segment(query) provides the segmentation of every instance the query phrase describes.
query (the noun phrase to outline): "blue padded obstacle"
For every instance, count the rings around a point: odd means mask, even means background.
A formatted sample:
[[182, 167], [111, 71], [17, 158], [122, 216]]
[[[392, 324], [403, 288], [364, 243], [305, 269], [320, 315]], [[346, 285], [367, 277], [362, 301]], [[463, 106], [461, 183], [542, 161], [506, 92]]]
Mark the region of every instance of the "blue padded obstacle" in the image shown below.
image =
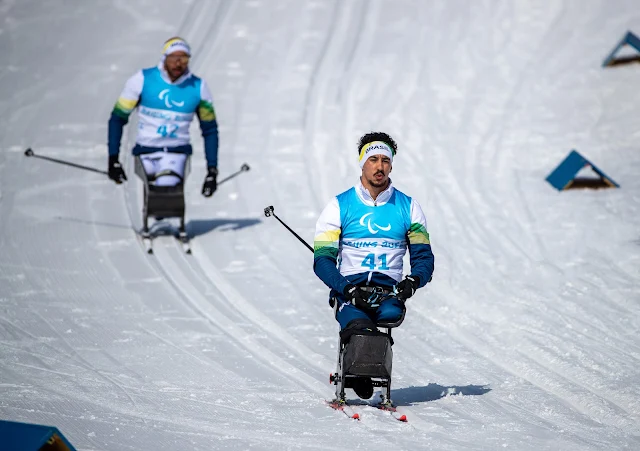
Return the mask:
[[57, 428], [50, 426], [23, 423], [7, 421], [0, 421], [0, 449], [10, 451], [77, 451], [67, 440]]
[[[572, 188], [596, 188], [619, 187], [619, 185], [598, 168], [576, 151], [572, 150], [569, 154], [563, 161], [546, 179], [550, 184], [560, 191]], [[590, 167], [600, 177], [596, 178], [575, 178], [576, 174], [585, 167]]]
[[[604, 61], [602, 67], [613, 66], [633, 62], [640, 62], [640, 38], [639, 38], [631, 32], [629, 30], [622, 39], [607, 57]], [[616, 55], [623, 46], [628, 45], [638, 51], [638, 55], [616, 58]]]

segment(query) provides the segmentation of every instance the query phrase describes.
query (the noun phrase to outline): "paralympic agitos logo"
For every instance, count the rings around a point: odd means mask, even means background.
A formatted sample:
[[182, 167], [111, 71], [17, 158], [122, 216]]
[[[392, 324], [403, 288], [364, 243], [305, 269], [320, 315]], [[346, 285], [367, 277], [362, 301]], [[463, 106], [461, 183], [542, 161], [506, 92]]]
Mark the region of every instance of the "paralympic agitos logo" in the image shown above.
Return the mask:
[[164, 101], [166, 107], [169, 108], [173, 108], [173, 106], [181, 107], [184, 106], [184, 101], [177, 102], [169, 98], [169, 89], [164, 89], [159, 93], [158, 97], [159, 99]]
[[[366, 213], [361, 217], [359, 222], [363, 227], [366, 226], [371, 234], [376, 234], [380, 231], [387, 231], [391, 230], [391, 223], [386, 226], [381, 226], [372, 221], [371, 218], [367, 218], [374, 213]], [[366, 219], [366, 224], [364, 223]]]

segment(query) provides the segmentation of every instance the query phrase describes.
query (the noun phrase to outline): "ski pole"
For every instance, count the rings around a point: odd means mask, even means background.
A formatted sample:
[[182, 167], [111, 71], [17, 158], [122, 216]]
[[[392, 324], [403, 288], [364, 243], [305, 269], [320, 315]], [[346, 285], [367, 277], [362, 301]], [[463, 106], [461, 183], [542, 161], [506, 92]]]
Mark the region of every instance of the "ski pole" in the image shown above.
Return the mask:
[[50, 157], [35, 154], [31, 148], [25, 149], [25, 156], [38, 158], [49, 161], [65, 165], [98, 173], [108, 175], [106, 171], [101, 170], [91, 167], [85, 166], [70, 162]]
[[265, 207], [264, 212], [265, 216], [268, 217], [273, 216], [290, 232], [302, 243], [312, 252], [314, 252], [313, 248], [306, 242], [294, 231], [277, 216], [274, 212], [274, 206], [270, 206], [266, 208]]
[[233, 178], [243, 172], [249, 171], [250, 167], [245, 163], [244, 162], [239, 170], [223, 179], [217, 183], [219, 185]]

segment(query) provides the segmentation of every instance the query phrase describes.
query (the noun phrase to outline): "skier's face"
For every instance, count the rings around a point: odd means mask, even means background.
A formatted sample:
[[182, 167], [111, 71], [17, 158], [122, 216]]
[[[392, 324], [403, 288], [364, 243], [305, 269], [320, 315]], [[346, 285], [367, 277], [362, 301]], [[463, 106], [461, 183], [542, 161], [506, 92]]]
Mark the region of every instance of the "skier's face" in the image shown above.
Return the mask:
[[165, 57], [165, 61], [164, 65], [167, 72], [172, 81], [176, 80], [186, 73], [188, 68], [189, 58], [190, 58], [188, 54], [182, 51], [178, 51], [170, 54]]
[[390, 158], [384, 155], [372, 155], [366, 160], [362, 169], [363, 183], [366, 187], [367, 184], [375, 188], [384, 188], [387, 186], [392, 166]]

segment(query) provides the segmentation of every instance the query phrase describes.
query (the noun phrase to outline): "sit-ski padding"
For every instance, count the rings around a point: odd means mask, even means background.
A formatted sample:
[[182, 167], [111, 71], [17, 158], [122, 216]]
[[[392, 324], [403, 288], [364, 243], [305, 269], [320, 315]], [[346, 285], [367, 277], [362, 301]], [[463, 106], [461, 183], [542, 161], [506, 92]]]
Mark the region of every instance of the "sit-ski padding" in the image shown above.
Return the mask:
[[149, 216], [164, 217], [184, 217], [185, 207], [183, 184], [169, 187], [148, 185], [147, 212]]
[[390, 378], [392, 370], [392, 359], [393, 355], [391, 343], [389, 336], [381, 334], [379, 335], [352, 335], [344, 350], [343, 365], [343, 375], [365, 376], [379, 378]]

